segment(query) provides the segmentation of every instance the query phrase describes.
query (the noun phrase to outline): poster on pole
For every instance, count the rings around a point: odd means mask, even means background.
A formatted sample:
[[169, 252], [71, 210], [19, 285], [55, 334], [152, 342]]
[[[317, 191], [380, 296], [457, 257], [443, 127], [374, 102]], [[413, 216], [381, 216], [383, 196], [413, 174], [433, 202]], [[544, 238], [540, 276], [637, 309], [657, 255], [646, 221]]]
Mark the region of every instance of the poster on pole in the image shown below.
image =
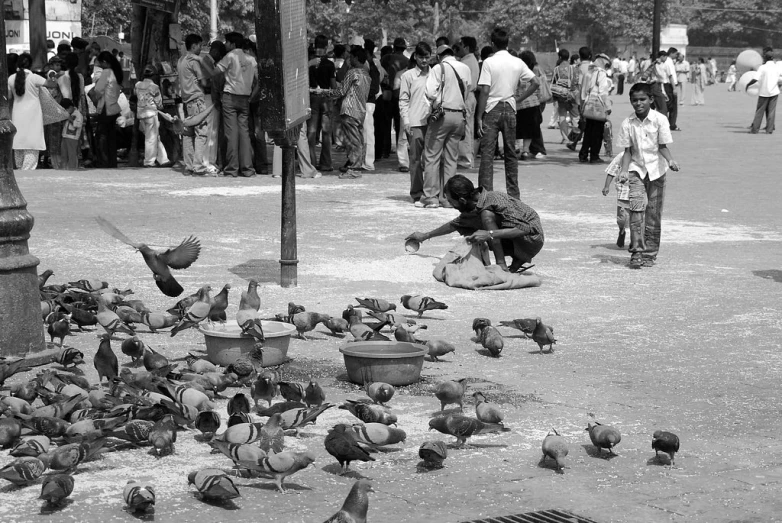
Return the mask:
[[[69, 42], [76, 36], [82, 37], [82, 29], [81, 18], [82, 4], [81, 0], [45, 0], [46, 24], [47, 33], [46, 38], [54, 41], [56, 45], [65, 39]], [[7, 52], [26, 52], [30, 50], [29, 15], [28, 0], [4, 0], [4, 10], [6, 33], [6, 42]]]

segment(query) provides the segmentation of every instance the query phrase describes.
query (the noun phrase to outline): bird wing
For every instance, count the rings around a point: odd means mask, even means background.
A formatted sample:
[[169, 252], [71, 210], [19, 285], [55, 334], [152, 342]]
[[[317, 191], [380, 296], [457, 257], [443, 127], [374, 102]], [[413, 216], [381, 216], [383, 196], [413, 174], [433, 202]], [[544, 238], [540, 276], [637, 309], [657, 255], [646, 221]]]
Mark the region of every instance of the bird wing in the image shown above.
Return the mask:
[[449, 416], [446, 423], [447, 428], [451, 435], [458, 436], [465, 436], [470, 437], [476, 429], [476, 421], [478, 421], [465, 416]]
[[121, 241], [137, 249], [142, 245], [135, 242], [129, 238], [106, 219], [100, 216], [95, 216], [96, 221], [102, 230], [108, 234]]
[[158, 255], [160, 259], [166, 263], [170, 268], [177, 269], [186, 269], [199, 258], [201, 245], [198, 239], [192, 236], [186, 239], [177, 247], [166, 250]]

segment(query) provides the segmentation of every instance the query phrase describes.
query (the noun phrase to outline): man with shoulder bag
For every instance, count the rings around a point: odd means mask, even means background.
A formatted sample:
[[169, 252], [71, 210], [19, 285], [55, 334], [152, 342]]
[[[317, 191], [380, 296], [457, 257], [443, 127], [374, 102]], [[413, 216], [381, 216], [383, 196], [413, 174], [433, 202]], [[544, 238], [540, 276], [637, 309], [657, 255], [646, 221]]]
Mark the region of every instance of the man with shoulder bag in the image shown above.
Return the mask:
[[608, 96], [610, 82], [605, 72], [605, 65], [611, 62], [605, 54], [599, 54], [589, 67], [581, 86], [581, 117], [585, 121], [583, 141], [579, 156], [580, 163], [605, 163], [599, 156], [603, 141], [605, 123], [611, 111]]

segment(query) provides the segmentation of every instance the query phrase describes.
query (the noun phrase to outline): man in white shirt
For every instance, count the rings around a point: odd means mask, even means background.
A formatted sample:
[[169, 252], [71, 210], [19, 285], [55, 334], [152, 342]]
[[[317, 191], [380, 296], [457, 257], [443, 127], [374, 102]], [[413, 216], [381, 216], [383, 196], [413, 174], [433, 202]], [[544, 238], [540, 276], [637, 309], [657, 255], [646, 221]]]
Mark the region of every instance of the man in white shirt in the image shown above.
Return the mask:
[[668, 70], [668, 75], [669, 81], [665, 89], [668, 96], [667, 107], [667, 114], [669, 121], [671, 131], [680, 131], [681, 129], [677, 126], [678, 106], [679, 106], [676, 86], [678, 82], [675, 64], [678, 58], [679, 54], [678, 50], [671, 46], [668, 50], [668, 56], [665, 64]]
[[477, 50], [477, 40], [473, 37], [464, 35], [454, 47], [454, 52], [461, 62], [469, 67], [472, 81], [472, 90], [466, 100], [467, 109], [464, 138], [459, 142], [459, 154], [458, 165], [461, 167], [472, 168], [474, 164], [474, 152], [476, 149], [474, 141], [475, 111], [477, 102], [475, 93], [480, 72], [479, 65], [475, 53]]
[[402, 125], [409, 142], [410, 176], [410, 195], [416, 207], [424, 207], [425, 203], [422, 199], [423, 195], [423, 154], [428, 123], [427, 119], [431, 111], [431, 105], [425, 94], [426, 82], [430, 70], [429, 66], [432, 50], [427, 42], [418, 42], [413, 55], [417, 67], [409, 69], [400, 75], [400, 90], [399, 103]]
[[[660, 50], [656, 59], [652, 66], [652, 91], [654, 99], [654, 107], [656, 111], [668, 118], [668, 110], [671, 94], [670, 82], [671, 72], [667, 64], [668, 54], [666, 50]], [[672, 74], [675, 76], [675, 69]]]
[[430, 101], [433, 108], [440, 107], [444, 110], [443, 116], [429, 124], [426, 135], [424, 153], [424, 179], [422, 200], [425, 208], [451, 207], [444, 193], [444, 187], [448, 180], [456, 174], [459, 143], [464, 135], [466, 108], [466, 99], [472, 89], [472, 81], [469, 66], [456, 60], [452, 47], [442, 44], [437, 49], [438, 64], [432, 67], [426, 81], [425, 94]]
[[775, 117], [777, 101], [780, 91], [780, 84], [782, 84], [782, 78], [780, 78], [780, 71], [774, 61], [773, 52], [772, 47], [766, 47], [763, 51], [764, 64], [758, 70], [759, 77], [758, 79], [759, 95], [757, 107], [754, 120], [750, 129], [750, 133], [757, 135], [765, 113], [766, 119], [766, 134], [772, 134], [775, 127]]
[[638, 73], [638, 69], [639, 65], [636, 53], [633, 54], [628, 63], [628, 75], [627, 80], [629, 84], [634, 84], [636, 75]]
[[[493, 161], [499, 133], [502, 132], [504, 147], [506, 186], [506, 191], [509, 196], [520, 198], [520, 191], [518, 185], [518, 160], [515, 150], [516, 118], [516, 103], [526, 99], [539, 88], [539, 80], [523, 61], [509, 54], [507, 48], [509, 39], [507, 31], [501, 28], [495, 28], [491, 36], [492, 46], [495, 50], [494, 54], [484, 60], [479, 79], [476, 112], [476, 124], [478, 135], [481, 139], [481, 161], [479, 169], [479, 185], [489, 191], [493, 191]], [[521, 79], [529, 82], [528, 89], [515, 98], [515, 91]]]
[[618, 95], [623, 95], [625, 82], [628, 72], [628, 61], [623, 58], [619, 58], [618, 67], [615, 71], [615, 75], [614, 76], [617, 84], [616, 93]]

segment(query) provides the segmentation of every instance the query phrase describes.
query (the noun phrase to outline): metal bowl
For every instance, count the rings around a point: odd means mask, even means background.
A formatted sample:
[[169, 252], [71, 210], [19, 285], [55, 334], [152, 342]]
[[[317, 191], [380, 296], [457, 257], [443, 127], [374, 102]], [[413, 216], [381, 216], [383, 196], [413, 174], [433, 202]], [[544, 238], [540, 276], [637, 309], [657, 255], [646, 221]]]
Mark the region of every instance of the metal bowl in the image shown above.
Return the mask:
[[428, 355], [428, 348], [423, 345], [404, 342], [378, 341], [380, 342], [350, 342], [339, 349], [343, 355], [349, 379], [353, 382], [362, 385], [369, 382], [384, 382], [393, 385], [409, 385], [419, 381], [425, 355]]

